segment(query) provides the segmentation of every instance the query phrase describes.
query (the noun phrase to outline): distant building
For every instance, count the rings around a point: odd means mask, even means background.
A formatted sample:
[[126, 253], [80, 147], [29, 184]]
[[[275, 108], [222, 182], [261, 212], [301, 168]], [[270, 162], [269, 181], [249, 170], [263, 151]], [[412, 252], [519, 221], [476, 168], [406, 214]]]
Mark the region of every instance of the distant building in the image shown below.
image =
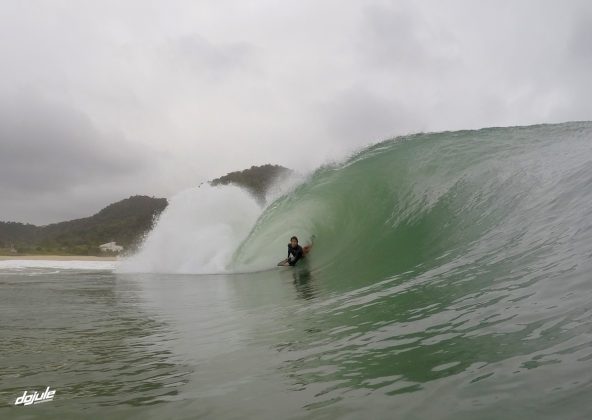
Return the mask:
[[116, 242], [110, 242], [100, 245], [99, 247], [102, 253], [103, 252], [110, 252], [117, 253], [122, 252], [124, 248], [121, 246], [116, 244]]

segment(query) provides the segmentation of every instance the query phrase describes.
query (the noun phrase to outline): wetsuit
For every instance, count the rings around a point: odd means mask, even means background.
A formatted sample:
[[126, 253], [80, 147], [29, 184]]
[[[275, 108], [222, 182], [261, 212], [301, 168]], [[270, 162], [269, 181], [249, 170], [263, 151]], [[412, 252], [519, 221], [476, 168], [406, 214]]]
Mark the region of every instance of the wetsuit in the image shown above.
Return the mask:
[[299, 261], [304, 256], [303, 249], [300, 245], [297, 245], [296, 248], [292, 248], [290, 243], [289, 245], [288, 243], [288, 256], [287, 260], [290, 266], [294, 266], [298, 260]]

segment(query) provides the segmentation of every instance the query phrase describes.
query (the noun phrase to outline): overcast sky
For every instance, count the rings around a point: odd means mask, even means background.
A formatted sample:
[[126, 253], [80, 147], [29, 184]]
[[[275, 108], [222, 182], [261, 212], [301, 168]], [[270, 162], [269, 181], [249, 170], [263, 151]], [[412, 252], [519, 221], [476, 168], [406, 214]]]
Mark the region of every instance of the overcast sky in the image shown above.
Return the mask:
[[91, 215], [109, 203], [137, 194], [168, 196], [206, 180], [256, 164], [277, 163], [305, 172], [365, 145], [403, 133], [592, 119], [592, 1], [501, 0], [491, 1], [354, 1], [334, 0], [263, 1], [99, 0], [0, 1], [0, 219], [42, 224]]

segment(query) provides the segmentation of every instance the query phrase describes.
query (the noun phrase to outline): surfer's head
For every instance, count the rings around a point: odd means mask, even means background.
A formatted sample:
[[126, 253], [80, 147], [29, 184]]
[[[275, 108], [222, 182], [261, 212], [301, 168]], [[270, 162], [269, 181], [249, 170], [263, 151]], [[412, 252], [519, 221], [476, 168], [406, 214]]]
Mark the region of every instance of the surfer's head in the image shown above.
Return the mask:
[[298, 238], [296, 236], [292, 236], [290, 239], [290, 243], [292, 248], [293, 248], [297, 247], [298, 243]]

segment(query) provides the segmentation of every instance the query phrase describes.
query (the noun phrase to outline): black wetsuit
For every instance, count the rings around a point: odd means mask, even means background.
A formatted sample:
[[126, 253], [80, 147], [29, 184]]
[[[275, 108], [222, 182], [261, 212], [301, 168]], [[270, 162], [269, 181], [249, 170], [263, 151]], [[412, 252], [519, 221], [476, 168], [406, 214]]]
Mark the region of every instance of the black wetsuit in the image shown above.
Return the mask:
[[303, 248], [299, 245], [296, 246], [296, 248], [292, 248], [291, 244], [288, 244], [288, 256], [287, 260], [290, 266], [294, 266], [300, 259], [304, 257]]

